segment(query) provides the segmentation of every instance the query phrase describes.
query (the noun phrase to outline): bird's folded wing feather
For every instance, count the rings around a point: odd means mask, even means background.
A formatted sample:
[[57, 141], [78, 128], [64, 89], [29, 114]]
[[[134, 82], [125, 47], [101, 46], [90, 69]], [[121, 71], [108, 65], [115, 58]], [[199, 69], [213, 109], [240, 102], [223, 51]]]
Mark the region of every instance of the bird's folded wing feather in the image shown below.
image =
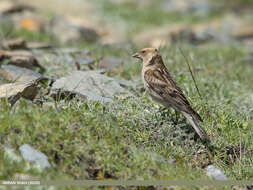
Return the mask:
[[166, 101], [166, 100], [171, 103], [180, 110], [183, 111], [187, 112], [191, 112], [191, 108], [189, 103], [185, 97], [182, 91], [177, 85], [176, 83], [169, 74], [165, 71], [161, 69], [150, 69], [145, 72], [144, 77], [145, 80], [151, 90], [155, 93], [160, 96]]

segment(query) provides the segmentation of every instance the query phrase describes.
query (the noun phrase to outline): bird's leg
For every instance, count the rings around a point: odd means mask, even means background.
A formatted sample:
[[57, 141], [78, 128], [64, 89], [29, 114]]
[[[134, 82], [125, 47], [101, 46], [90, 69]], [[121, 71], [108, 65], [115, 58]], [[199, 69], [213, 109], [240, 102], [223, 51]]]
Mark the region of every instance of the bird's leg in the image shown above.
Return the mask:
[[175, 115], [176, 117], [175, 124], [178, 124], [179, 117], [180, 115], [179, 116], [180, 112], [176, 110], [175, 111]]
[[179, 120], [180, 114], [180, 112], [178, 110], [174, 109], [175, 111], [175, 118], [172, 119], [175, 126], [176, 125], [177, 125]]
[[[169, 115], [170, 109], [169, 107], [160, 107], [158, 111], [155, 113], [161, 113], [162, 111], [162, 114], [161, 114], [163, 117], [167, 115], [165, 114]], [[180, 117], [180, 112], [175, 109], [175, 119], [172, 118], [174, 124], [177, 125]]]

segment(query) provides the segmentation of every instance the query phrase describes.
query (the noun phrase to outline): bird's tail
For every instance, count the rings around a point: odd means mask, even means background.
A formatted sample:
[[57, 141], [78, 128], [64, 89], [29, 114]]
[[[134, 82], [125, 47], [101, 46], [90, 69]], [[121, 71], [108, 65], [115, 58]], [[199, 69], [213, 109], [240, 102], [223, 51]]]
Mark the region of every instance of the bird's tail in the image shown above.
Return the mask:
[[208, 136], [207, 136], [205, 132], [199, 124], [197, 120], [188, 113], [184, 112], [181, 113], [184, 115], [184, 116], [188, 121], [197, 133], [202, 140], [210, 142], [210, 140]]

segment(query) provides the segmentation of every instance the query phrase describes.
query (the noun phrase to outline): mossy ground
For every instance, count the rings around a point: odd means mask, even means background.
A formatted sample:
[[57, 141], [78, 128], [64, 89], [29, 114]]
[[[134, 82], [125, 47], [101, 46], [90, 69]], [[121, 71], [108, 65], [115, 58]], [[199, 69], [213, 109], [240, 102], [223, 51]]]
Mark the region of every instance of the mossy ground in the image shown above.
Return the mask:
[[[253, 146], [251, 142], [253, 134], [252, 130], [253, 124], [252, 112], [253, 98], [253, 71], [252, 66], [247, 60], [247, 51], [241, 46], [237, 44], [231, 45], [224, 45], [210, 44], [199, 46], [195, 46], [184, 44], [170, 45], [160, 49], [167, 67], [183, 90], [191, 103], [204, 119], [203, 126], [212, 140], [209, 149], [199, 140], [191, 128], [181, 116], [175, 125], [175, 111], [159, 112], [160, 106], [155, 103], [144, 93], [137, 89], [131, 89], [136, 96], [115, 98], [115, 103], [102, 103], [89, 101], [83, 102], [73, 101], [65, 101], [64, 106], [57, 109], [51, 108], [47, 110], [26, 100], [22, 100], [11, 109], [3, 100], [0, 104], [0, 135], [1, 139], [0, 160], [0, 179], [11, 179], [17, 172], [46, 179], [135, 179], [139, 180], [150, 179], [207, 179], [204, 168], [209, 164], [213, 164], [223, 170], [228, 178], [237, 180], [246, 179], [251, 180], [253, 176], [253, 162], [252, 157]], [[77, 44], [78, 47], [89, 49], [99, 57], [105, 55], [117, 56], [130, 60], [127, 64], [107, 74], [131, 80], [140, 80], [141, 64], [130, 58], [132, 52], [123, 48], [104, 47], [97, 44]], [[17, 150], [21, 145], [26, 143], [46, 154], [53, 168], [40, 172], [28, 166], [29, 163], [12, 161], [4, 154], [3, 145], [7, 144]], [[24, 36], [28, 40], [50, 41], [51, 37], [44, 34], [38, 34], [21, 31], [15, 31], [12, 36]], [[201, 96], [197, 92], [184, 58], [179, 48], [181, 48], [188, 59], [193, 71]], [[159, 25], [163, 21], [159, 19], [152, 22]], [[131, 11], [131, 8], [122, 6], [122, 10]], [[126, 23], [134, 21], [127, 17]], [[76, 187], [69, 187], [65, 189], [79, 189]], [[139, 48], [133, 46], [133, 50]], [[55, 102], [56, 107], [59, 102]]]

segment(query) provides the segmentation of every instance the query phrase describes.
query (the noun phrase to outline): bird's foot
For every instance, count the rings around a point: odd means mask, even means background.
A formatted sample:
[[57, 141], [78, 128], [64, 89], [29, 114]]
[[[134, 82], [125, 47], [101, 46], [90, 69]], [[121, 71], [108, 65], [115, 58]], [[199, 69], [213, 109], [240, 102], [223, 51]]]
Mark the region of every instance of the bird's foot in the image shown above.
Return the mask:
[[158, 111], [156, 111], [156, 113], [160, 113], [165, 111], [167, 108], [165, 107], [160, 107]]
[[166, 108], [162, 108], [160, 112], [161, 112], [161, 116], [164, 117], [168, 117], [170, 114], [170, 109], [165, 107]]

